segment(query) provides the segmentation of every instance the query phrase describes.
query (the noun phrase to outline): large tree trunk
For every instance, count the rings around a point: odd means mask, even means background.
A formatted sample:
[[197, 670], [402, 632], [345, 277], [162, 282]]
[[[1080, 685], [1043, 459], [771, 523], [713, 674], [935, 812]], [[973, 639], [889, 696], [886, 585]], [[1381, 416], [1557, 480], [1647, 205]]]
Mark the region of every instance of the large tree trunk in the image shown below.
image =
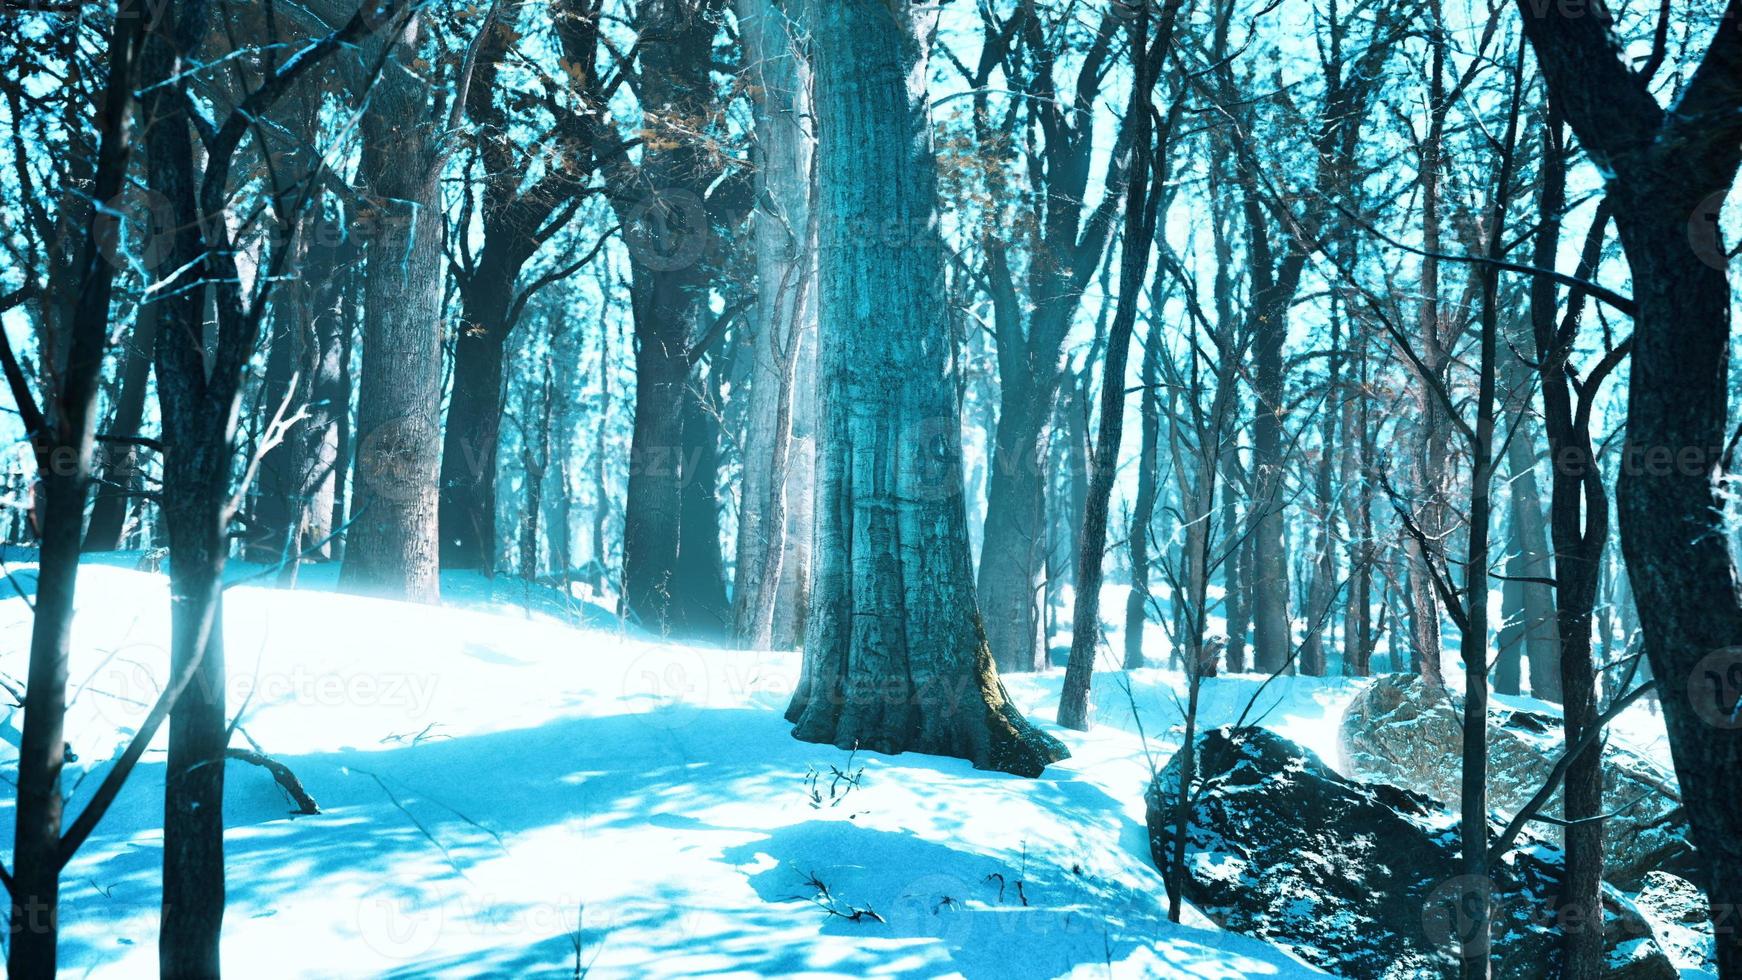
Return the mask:
[[654, 0], [642, 11], [640, 98], [649, 109], [644, 124], [659, 136], [637, 169], [622, 161], [606, 169], [614, 203], [630, 243], [633, 321], [637, 341], [635, 419], [625, 511], [623, 562], [624, 613], [650, 632], [667, 633], [674, 627], [675, 578], [678, 569], [683, 501], [685, 386], [689, 384], [708, 308], [709, 266], [704, 260], [712, 233], [704, 194], [714, 171], [699, 140], [682, 127], [708, 117], [713, 99], [709, 68], [717, 5], [710, 1]]
[[[682, 491], [680, 456], [683, 447], [684, 391], [690, 368], [687, 357], [654, 339], [644, 338], [636, 353], [635, 413], [627, 491], [624, 502], [625, 524], [623, 543], [623, 598], [625, 615], [645, 629], [662, 635], [671, 631], [670, 607], [678, 554]], [[637, 315], [637, 332], [641, 331], [641, 317]]]
[[962, 757], [980, 767], [1033, 776], [1067, 754], [1061, 743], [1030, 725], [1010, 702], [998, 677], [977, 612], [966, 524], [959, 415], [945, 294], [924, 56], [929, 14], [904, 5], [853, 0], [813, 6], [818, 143], [820, 394], [815, 566], [802, 676], [787, 715], [799, 739], [886, 752], [917, 751]]
[[737, 0], [736, 11], [753, 106], [758, 172], [757, 205], [753, 213], [758, 292], [749, 341], [749, 403], [744, 431], [733, 601], [734, 632], [741, 646], [767, 650], [772, 643], [775, 609], [787, 551], [788, 478], [791, 455], [798, 354], [814, 327], [814, 244], [810, 214], [809, 78], [798, 35], [803, 11], [766, 0]]
[[362, 365], [359, 389], [356, 499], [340, 583], [345, 589], [431, 603], [439, 599], [437, 514], [443, 331], [440, 286], [446, 260], [442, 246], [443, 214], [440, 174], [444, 157], [440, 120], [431, 118], [429, 85], [409, 67], [420, 47], [421, 17], [414, 15], [394, 44], [390, 64], [370, 91], [363, 119], [362, 180], [374, 221], [367, 244]]

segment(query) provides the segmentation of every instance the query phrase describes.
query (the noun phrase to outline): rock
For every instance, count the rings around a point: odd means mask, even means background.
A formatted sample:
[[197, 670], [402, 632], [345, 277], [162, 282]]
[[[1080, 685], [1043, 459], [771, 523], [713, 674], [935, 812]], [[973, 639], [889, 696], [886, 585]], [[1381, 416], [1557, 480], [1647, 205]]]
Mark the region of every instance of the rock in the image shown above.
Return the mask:
[[[1553, 911], [1562, 869], [1560, 852], [1528, 833], [1485, 882], [1460, 875], [1458, 818], [1424, 795], [1387, 785], [1357, 782], [1341, 776], [1310, 752], [1267, 730], [1223, 728], [1201, 735], [1186, 852], [1185, 899], [1229, 930], [1274, 942], [1328, 972], [1354, 978], [1456, 977], [1460, 911], [1481, 886], [1492, 896], [1494, 976], [1506, 980], [1535, 980], [1558, 975], [1561, 931]], [[1604, 926], [1612, 977], [1633, 980], [1676, 980], [1677, 971], [1656, 943], [1648, 922], [1622, 894], [1606, 888]], [[1174, 837], [1181, 758], [1178, 754], [1148, 788], [1148, 823], [1152, 857], [1165, 872]], [[1490, 836], [1503, 827], [1493, 819]]]
[[[1356, 779], [1395, 784], [1456, 806], [1461, 798], [1461, 699], [1430, 687], [1414, 675], [1395, 674], [1378, 677], [1351, 701], [1339, 729], [1339, 770]], [[1607, 821], [1605, 837], [1605, 880], [1631, 891], [1647, 872], [1658, 869], [1687, 873], [1692, 857], [1674, 775], [1639, 752], [1611, 738], [1604, 751], [1604, 810], [1623, 810]], [[1509, 818], [1539, 791], [1564, 748], [1560, 718], [1550, 715], [1491, 705], [1489, 732], [1489, 806]], [[1558, 846], [1563, 836], [1559, 827], [1540, 822], [1536, 827]], [[1561, 804], [1558, 792], [1543, 811], [1548, 816], [1560, 816]]]
[[1716, 975], [1718, 971], [1708, 900], [1698, 887], [1685, 879], [1660, 871], [1652, 871], [1645, 875], [1634, 901], [1650, 923], [1661, 945], [1677, 967], [1687, 970], [1697, 970]]

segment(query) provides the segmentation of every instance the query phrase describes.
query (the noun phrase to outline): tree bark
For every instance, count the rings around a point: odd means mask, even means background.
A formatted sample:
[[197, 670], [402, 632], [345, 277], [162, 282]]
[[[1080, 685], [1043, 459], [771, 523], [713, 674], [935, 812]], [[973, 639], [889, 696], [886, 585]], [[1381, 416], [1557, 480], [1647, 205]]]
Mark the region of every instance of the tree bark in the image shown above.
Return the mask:
[[787, 715], [799, 739], [886, 752], [917, 751], [963, 757], [977, 766], [1032, 776], [1068, 754], [1057, 740], [1032, 727], [1010, 702], [999, 680], [977, 612], [968, 544], [956, 382], [945, 296], [924, 56], [932, 12], [869, 0], [812, 6], [818, 151], [820, 394], [815, 566], [802, 674]]
[[432, 110], [429, 84], [411, 69], [423, 36], [421, 15], [414, 15], [395, 39], [389, 63], [369, 95], [362, 122], [363, 150], [360, 173], [372, 226], [366, 243], [367, 265], [363, 305], [363, 345], [357, 425], [357, 474], [352, 521], [340, 583], [345, 590], [432, 603], [439, 600], [437, 512], [443, 329], [440, 284], [447, 263], [442, 244], [444, 216], [439, 176], [445, 159], [443, 124]]
[[803, 398], [796, 390], [798, 353], [814, 330], [815, 245], [810, 214], [809, 72], [801, 51], [802, 9], [763, 0], [736, 0], [736, 11], [753, 109], [758, 188], [753, 219], [758, 291], [749, 341], [750, 380], [744, 438], [733, 591], [733, 631], [741, 646], [766, 650], [772, 645], [775, 610], [787, 551], [788, 485], [794, 402]]

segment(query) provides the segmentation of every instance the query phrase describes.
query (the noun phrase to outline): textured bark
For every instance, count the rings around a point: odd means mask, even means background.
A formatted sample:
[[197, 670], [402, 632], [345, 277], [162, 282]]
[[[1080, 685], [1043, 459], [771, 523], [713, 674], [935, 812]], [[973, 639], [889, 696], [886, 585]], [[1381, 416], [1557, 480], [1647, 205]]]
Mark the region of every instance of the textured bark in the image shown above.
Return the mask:
[[758, 186], [753, 221], [758, 290], [749, 339], [749, 402], [742, 443], [743, 460], [733, 588], [733, 631], [741, 646], [766, 650], [772, 645], [775, 611], [786, 557], [793, 408], [804, 396], [796, 391], [798, 358], [802, 345], [814, 342], [815, 245], [810, 214], [809, 72], [801, 51], [802, 7], [765, 0], [737, 0], [735, 6], [753, 111]]
[[408, 66], [418, 55], [423, 33], [420, 16], [413, 16], [393, 43], [390, 63], [369, 95], [362, 122], [363, 148], [360, 178], [374, 222], [367, 239], [362, 358], [357, 425], [357, 470], [352, 521], [340, 583], [345, 590], [427, 602], [439, 600], [437, 515], [442, 363], [441, 279], [447, 262], [442, 246], [443, 205], [439, 177], [445, 157], [443, 119], [432, 107], [430, 85]]
[[1007, 699], [980, 625], [968, 546], [957, 391], [945, 298], [936, 180], [924, 65], [925, 11], [869, 0], [812, 7], [818, 134], [819, 314], [819, 411], [815, 565], [802, 675], [787, 715], [799, 739], [885, 752], [918, 751], [962, 757], [978, 766], [1031, 776], [1068, 754], [1057, 740], [1032, 727]]

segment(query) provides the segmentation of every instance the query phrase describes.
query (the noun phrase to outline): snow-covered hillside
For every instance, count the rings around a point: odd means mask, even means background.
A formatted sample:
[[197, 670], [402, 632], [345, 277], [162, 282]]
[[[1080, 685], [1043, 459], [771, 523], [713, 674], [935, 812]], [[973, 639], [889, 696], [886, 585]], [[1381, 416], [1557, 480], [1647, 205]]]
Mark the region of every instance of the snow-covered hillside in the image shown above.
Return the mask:
[[[1147, 857], [1141, 797], [1149, 765], [1129, 707], [1138, 703], [1158, 765], [1177, 741], [1167, 675], [1139, 671], [1128, 697], [1118, 677], [1102, 677], [1096, 696], [1100, 725], [1088, 736], [1057, 730], [1074, 755], [1036, 781], [977, 771], [954, 759], [856, 754], [793, 740], [780, 716], [797, 673], [797, 656], [686, 648], [566, 623], [553, 596], [461, 577], [443, 581], [450, 606], [433, 608], [334, 594], [317, 574], [293, 592], [240, 583], [226, 594], [230, 706], [242, 714], [235, 744], [251, 742], [295, 771], [324, 812], [298, 817], [266, 770], [231, 761], [227, 796], [229, 904], [224, 933], [225, 971], [245, 977], [575, 976], [604, 977], [776, 976], [1165, 977], [1287, 977], [1313, 972], [1271, 946], [1210, 928], [1168, 924], [1162, 882]], [[69, 719], [71, 811], [81, 806], [165, 677], [166, 589], [162, 576], [94, 563], [82, 571]], [[154, 751], [64, 877], [63, 963], [75, 976], [132, 977], [154, 974], [161, 852], [161, 752]], [[1350, 684], [1301, 680], [1271, 687], [1255, 713], [1306, 745], [1324, 745]], [[0, 600], [0, 672], [22, 677], [32, 613], [23, 598]], [[1237, 718], [1259, 681], [1237, 677], [1211, 683], [1205, 703], [1209, 723]], [[1009, 678], [1010, 692], [1035, 718], [1050, 720], [1059, 677]], [[34, 569], [14, 561], [6, 569], [27, 595]], [[19, 719], [11, 707], [0, 730], [13, 743]], [[0, 832], [11, 841], [9, 799]]]

